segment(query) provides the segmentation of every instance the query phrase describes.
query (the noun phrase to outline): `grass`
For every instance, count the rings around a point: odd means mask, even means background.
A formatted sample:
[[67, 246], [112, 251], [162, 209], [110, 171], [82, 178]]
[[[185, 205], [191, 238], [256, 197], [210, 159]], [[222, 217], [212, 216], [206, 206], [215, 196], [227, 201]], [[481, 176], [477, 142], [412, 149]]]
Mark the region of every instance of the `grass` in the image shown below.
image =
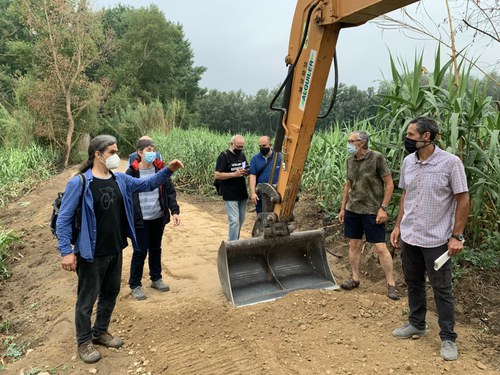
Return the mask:
[[4, 148], [0, 149], [0, 207], [5, 206], [9, 201], [20, 197], [34, 189], [41, 181], [46, 180], [53, 176], [57, 172], [56, 164], [59, 158], [58, 153], [34, 144], [24, 148]]
[[10, 246], [16, 242], [20, 241], [20, 237], [11, 230], [5, 231], [0, 226], [0, 280], [6, 279], [10, 277], [10, 274], [6, 264], [6, 260]]

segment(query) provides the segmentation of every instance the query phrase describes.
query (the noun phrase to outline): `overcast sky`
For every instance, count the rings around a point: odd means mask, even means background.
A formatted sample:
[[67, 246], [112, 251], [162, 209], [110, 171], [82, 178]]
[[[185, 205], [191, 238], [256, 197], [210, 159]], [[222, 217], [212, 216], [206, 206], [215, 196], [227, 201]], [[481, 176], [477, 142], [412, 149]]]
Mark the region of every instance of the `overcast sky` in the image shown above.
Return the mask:
[[[286, 75], [284, 58], [288, 51], [288, 42], [296, 1], [290, 0], [262, 0], [242, 1], [220, 0], [94, 0], [94, 8], [111, 7], [120, 3], [136, 7], [145, 7], [155, 3], [164, 13], [167, 20], [181, 24], [194, 53], [194, 65], [207, 67], [199, 86], [222, 91], [240, 90], [252, 95], [262, 88], [273, 88], [282, 82]], [[355, 85], [361, 89], [378, 86], [378, 82], [385, 77], [390, 78], [389, 50], [397, 58], [401, 59], [412, 66], [415, 54], [424, 53], [424, 65], [432, 71], [436, 42], [410, 38], [399, 30], [382, 30], [372, 22], [358, 27], [341, 30], [337, 46], [340, 82], [349, 85]], [[434, 22], [442, 22], [446, 16], [446, 9], [442, 0], [421, 0]], [[500, 60], [500, 51], [492, 47], [484, 49], [476, 48], [469, 57], [476, 58], [489, 64], [487, 70], [491, 70], [491, 65]], [[411, 14], [424, 19], [422, 12], [417, 9], [418, 3], [406, 7]], [[464, 48], [467, 42], [464, 36], [458, 35], [457, 49]], [[397, 10], [389, 14], [395, 18], [401, 18], [401, 11]], [[447, 50], [442, 50], [442, 55], [448, 54]]]

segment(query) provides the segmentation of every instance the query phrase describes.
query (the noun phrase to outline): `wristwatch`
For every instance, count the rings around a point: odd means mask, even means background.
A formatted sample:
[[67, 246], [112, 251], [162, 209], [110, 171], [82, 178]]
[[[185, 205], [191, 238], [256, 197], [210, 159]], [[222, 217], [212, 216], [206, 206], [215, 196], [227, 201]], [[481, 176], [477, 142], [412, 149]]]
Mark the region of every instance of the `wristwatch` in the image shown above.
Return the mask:
[[456, 239], [460, 241], [465, 241], [464, 235], [462, 234], [452, 234], [452, 236], [451, 237]]
[[383, 209], [385, 211], [387, 211], [387, 207], [389, 206], [382, 204], [381, 203], [380, 208]]

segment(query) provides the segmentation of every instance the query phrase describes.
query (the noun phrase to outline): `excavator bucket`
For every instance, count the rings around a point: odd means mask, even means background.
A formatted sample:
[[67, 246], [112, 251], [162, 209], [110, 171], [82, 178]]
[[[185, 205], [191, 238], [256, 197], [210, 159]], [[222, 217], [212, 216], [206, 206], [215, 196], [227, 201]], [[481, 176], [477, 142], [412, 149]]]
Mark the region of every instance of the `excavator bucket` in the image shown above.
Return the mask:
[[220, 281], [225, 295], [233, 305], [239, 307], [277, 299], [294, 290], [307, 289], [339, 289], [332, 275], [327, 262], [323, 230], [312, 230], [310, 231], [296, 232], [286, 236], [268, 238], [260, 237], [234, 241], [223, 241], [218, 252], [218, 268]]

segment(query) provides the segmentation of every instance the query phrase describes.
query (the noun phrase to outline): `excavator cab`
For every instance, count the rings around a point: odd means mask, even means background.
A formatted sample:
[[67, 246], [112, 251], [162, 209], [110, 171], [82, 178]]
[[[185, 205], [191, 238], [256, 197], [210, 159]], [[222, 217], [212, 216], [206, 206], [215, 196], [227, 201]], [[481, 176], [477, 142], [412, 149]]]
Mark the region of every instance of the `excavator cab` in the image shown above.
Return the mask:
[[[335, 63], [335, 92], [338, 83], [335, 46], [341, 29], [361, 25], [374, 18], [417, 1], [413, 0], [362, 0], [356, 1], [334, 0], [298, 0], [292, 25], [288, 53], [285, 59], [289, 72], [270, 105], [271, 109], [280, 112], [280, 126], [276, 132], [274, 157], [270, 176], [274, 176], [279, 151], [282, 157], [278, 181], [276, 187], [270, 182], [256, 186], [263, 198], [263, 212], [258, 215], [252, 234], [252, 238], [234, 241], [223, 241], [218, 252], [218, 269], [220, 281], [225, 295], [236, 306], [243, 306], [276, 299], [292, 291], [303, 289], [339, 289], [328, 266], [323, 230], [293, 232], [292, 227], [294, 207], [317, 118], [327, 116], [319, 114], [332, 59]], [[282, 107], [274, 106], [278, 97], [282, 97]], [[336, 99], [334, 94], [330, 108]]]

